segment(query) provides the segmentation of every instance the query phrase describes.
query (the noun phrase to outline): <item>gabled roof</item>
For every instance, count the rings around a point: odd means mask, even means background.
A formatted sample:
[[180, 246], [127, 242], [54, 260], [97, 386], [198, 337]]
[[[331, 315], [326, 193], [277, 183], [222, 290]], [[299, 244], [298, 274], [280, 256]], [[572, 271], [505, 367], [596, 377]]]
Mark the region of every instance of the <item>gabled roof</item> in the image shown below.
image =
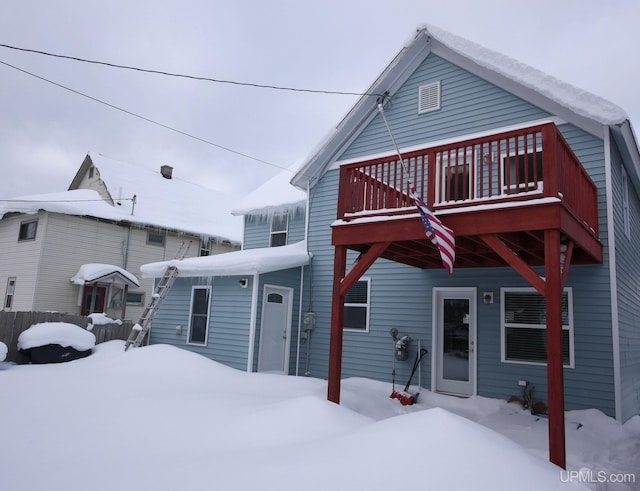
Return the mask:
[[124, 269], [114, 265], [97, 263], [88, 263], [82, 265], [76, 274], [70, 280], [73, 284], [82, 285], [96, 283], [107, 283], [122, 286], [127, 285], [131, 287], [140, 287], [139, 282], [135, 275]]
[[604, 134], [604, 127], [610, 127], [620, 143], [626, 146], [636, 165], [636, 171], [640, 170], [640, 153], [626, 113], [618, 106], [600, 97], [570, 85], [527, 65], [433, 26], [429, 25], [419, 28], [366, 92], [371, 95], [361, 97], [340, 123], [312, 153], [292, 180], [292, 184], [302, 189], [319, 178], [345, 147], [377, 114], [378, 95], [393, 96], [431, 52], [443, 58], [537, 106], [590, 133], [602, 138]]
[[[108, 158], [96, 153], [89, 153], [74, 178], [68, 191], [20, 197], [0, 202], [0, 218], [9, 212], [35, 213], [40, 210], [80, 216], [86, 216], [204, 236], [239, 244], [242, 237], [242, 220], [230, 214], [232, 198], [221, 192], [203, 187], [174, 177], [170, 179], [162, 177], [159, 170], [154, 171]], [[91, 189], [78, 189], [91, 165], [96, 168], [110, 199], [106, 199]]]

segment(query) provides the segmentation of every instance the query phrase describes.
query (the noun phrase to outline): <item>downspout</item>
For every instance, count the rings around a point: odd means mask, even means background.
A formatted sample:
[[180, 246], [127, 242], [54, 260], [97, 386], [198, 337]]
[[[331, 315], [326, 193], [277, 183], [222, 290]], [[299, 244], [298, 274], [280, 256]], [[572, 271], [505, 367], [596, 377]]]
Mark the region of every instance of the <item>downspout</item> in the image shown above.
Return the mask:
[[253, 372], [253, 364], [255, 344], [255, 339], [257, 319], [257, 308], [258, 292], [259, 274], [254, 272], [253, 277], [253, 282], [251, 306], [250, 321], [249, 341], [247, 353], [248, 358], [247, 361], [247, 372]]
[[610, 131], [608, 126], [604, 126], [604, 132], [605, 174], [606, 184], [605, 188], [606, 194], [607, 225], [608, 245], [609, 252], [608, 257], [611, 300], [612, 346], [614, 390], [615, 417], [618, 422], [622, 423], [622, 407], [621, 388], [619, 322], [618, 309], [616, 264], [615, 249], [615, 237], [613, 209], [613, 186], [611, 170], [611, 152]]

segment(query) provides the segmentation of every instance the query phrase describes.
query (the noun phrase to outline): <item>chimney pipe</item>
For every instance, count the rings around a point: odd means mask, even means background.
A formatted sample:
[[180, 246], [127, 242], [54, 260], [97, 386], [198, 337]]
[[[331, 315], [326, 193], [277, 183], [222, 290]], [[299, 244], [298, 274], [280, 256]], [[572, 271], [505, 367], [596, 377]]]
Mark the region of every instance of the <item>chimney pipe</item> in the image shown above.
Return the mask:
[[173, 167], [168, 165], [162, 165], [161, 168], [161, 174], [164, 178], [168, 179], [172, 179], [172, 175]]

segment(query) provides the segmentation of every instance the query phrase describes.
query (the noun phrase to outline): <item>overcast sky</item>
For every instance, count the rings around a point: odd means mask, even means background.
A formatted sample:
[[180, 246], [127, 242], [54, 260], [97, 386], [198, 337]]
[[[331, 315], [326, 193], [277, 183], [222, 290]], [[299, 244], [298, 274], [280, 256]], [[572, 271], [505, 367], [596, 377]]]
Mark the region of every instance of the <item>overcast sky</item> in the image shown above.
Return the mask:
[[[130, 66], [225, 80], [320, 90], [364, 92], [421, 24], [430, 24], [507, 55], [615, 103], [625, 110], [637, 132], [640, 125], [640, 43], [637, 36], [640, 17], [640, 2], [636, 0], [447, 0], [341, 1], [331, 0], [253, 1], [186, 0], [3, 0], [0, 21], [0, 44]], [[317, 94], [274, 90], [167, 77], [54, 58], [0, 47], [0, 199], [66, 190], [89, 150], [112, 158], [155, 169], [166, 163], [173, 166], [175, 177], [234, 192], [241, 198], [275, 173], [306, 157], [358, 99], [354, 96]], [[185, 136], [77, 94], [5, 65], [8, 64], [197, 138]], [[225, 151], [219, 145], [259, 160]]]

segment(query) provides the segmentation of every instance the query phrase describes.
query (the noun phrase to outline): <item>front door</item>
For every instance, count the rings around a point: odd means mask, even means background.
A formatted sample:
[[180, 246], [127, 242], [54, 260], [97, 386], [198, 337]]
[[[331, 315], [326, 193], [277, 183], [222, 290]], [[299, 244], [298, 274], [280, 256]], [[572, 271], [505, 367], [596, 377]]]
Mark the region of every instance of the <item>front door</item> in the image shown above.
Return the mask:
[[464, 396], [470, 396], [476, 394], [476, 288], [444, 288], [434, 290], [434, 342], [433, 351], [435, 355], [433, 359], [433, 385], [434, 391]]
[[288, 373], [292, 310], [292, 289], [270, 285], [265, 285], [264, 289], [258, 360], [258, 371], [280, 372]]
[[105, 301], [107, 293], [107, 288], [103, 286], [85, 285], [84, 287], [82, 308], [81, 315], [86, 316], [92, 313], [105, 313]]

